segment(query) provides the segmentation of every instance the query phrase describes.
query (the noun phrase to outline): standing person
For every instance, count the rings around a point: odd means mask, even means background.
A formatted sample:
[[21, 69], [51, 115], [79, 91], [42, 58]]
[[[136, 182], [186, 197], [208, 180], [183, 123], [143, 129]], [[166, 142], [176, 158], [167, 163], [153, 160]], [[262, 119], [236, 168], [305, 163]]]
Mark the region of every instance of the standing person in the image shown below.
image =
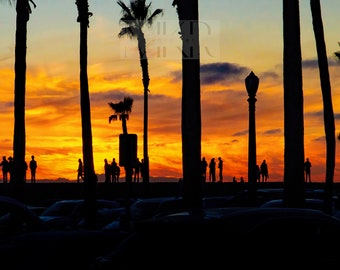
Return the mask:
[[111, 183], [111, 167], [106, 158], [104, 160], [104, 169], [105, 179], [105, 183]]
[[262, 182], [267, 182], [267, 181], [269, 177], [268, 168], [268, 164], [267, 166], [266, 160], [263, 160], [263, 161], [260, 166], [260, 170], [262, 175]]
[[141, 163], [138, 157], [137, 158], [136, 163], [134, 169], [134, 183], [137, 183], [135, 182], [139, 183], [140, 171], [141, 167]]
[[223, 161], [220, 156], [219, 158], [218, 156], [218, 161], [219, 177], [219, 182], [222, 182], [223, 180]]
[[204, 156], [201, 161], [201, 170], [202, 180], [204, 184], [206, 181], [206, 176], [208, 164]]
[[34, 155], [31, 156], [31, 162], [30, 160], [29, 166], [31, 174], [31, 183], [36, 183], [36, 175], [37, 163], [35, 159]]
[[311, 165], [312, 167], [310, 160], [309, 162], [309, 158], [308, 157], [304, 163], [305, 176], [305, 180], [306, 184], [307, 182], [311, 183]]
[[212, 158], [209, 164], [209, 181], [212, 182], [216, 182], [216, 165], [215, 158]]
[[81, 159], [79, 157], [78, 161], [77, 176], [77, 183], [81, 182], [79, 181], [82, 180], [83, 180], [83, 164]]
[[2, 166], [2, 168], [3, 182], [5, 185], [8, 181], [8, 161], [6, 157], [7, 156], [3, 156], [3, 159], [1, 163], [0, 162], [0, 166]]
[[110, 169], [111, 167], [111, 171], [112, 183], [116, 183], [117, 181], [117, 168], [118, 166], [116, 160], [115, 162], [115, 158], [113, 158], [111, 164]]

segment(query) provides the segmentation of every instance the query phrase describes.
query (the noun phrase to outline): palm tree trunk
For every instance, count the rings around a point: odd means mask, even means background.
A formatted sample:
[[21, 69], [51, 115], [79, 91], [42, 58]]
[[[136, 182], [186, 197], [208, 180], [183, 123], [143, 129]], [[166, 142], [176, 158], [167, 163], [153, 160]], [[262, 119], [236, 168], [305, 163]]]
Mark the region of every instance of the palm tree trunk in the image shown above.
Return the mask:
[[333, 183], [335, 164], [335, 153], [336, 145], [334, 115], [332, 101], [331, 87], [329, 74], [327, 54], [324, 36], [323, 25], [321, 11], [320, 0], [311, 0], [310, 2], [313, 22], [313, 26], [316, 43], [318, 58], [319, 70], [322, 94], [323, 98], [324, 122], [324, 126], [326, 138], [326, 165], [325, 198], [324, 209], [326, 213], [331, 213], [332, 205]]
[[201, 150], [201, 115], [200, 92], [200, 66], [199, 27], [198, 20], [199, 16], [198, 9], [198, 0], [189, 0], [185, 1], [174, 1], [175, 6], [177, 3], [177, 10], [182, 37], [182, 135], [183, 191], [183, 198], [190, 207], [194, 209], [200, 209], [202, 206], [202, 184], [200, 172]]
[[289, 207], [295, 207], [304, 206], [304, 127], [303, 104], [302, 74], [300, 30], [299, 0], [283, 0], [283, 24], [284, 46], [283, 58], [284, 66], [283, 72], [284, 80], [284, 139], [285, 143], [284, 154], [284, 204]]
[[83, 152], [84, 170], [84, 180], [85, 220], [87, 228], [95, 228], [96, 201], [96, 189], [97, 177], [95, 173], [94, 166], [92, 140], [91, 117], [91, 113], [89, 91], [87, 69], [87, 57], [88, 53], [87, 48], [87, 42], [89, 19], [88, 4], [88, 0], [78, 0], [77, 2], [78, 6], [80, 27], [80, 101], [81, 109], [82, 131], [82, 140], [83, 144], [82, 148]]
[[143, 186], [143, 192], [145, 197], [147, 197], [149, 190], [149, 179], [150, 175], [149, 168], [148, 143], [148, 103], [149, 81], [150, 81], [148, 69], [148, 61], [146, 51], [146, 43], [145, 38], [143, 33], [138, 34], [138, 43], [140, 59], [140, 63], [142, 70], [142, 74], [143, 78], [142, 78], [144, 90], [144, 121], [143, 144], [143, 155], [144, 163]]
[[16, 32], [15, 55], [15, 69], [14, 104], [14, 127], [13, 150], [14, 166], [11, 181], [14, 185], [13, 196], [20, 197], [20, 186], [25, 182], [24, 179], [25, 170], [24, 166], [25, 158], [26, 138], [25, 123], [25, 103], [26, 81], [26, 70], [27, 38], [27, 22], [29, 19], [29, 15], [25, 1], [21, 0], [18, 0], [16, 6], [17, 17], [16, 18]]

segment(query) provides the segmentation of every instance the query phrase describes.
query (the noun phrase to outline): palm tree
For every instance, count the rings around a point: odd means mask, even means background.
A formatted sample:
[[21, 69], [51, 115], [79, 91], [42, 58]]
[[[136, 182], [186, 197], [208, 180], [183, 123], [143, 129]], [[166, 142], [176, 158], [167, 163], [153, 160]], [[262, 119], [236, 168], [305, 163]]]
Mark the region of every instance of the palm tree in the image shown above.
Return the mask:
[[126, 208], [126, 221], [130, 220], [130, 203], [129, 203], [132, 193], [132, 183], [133, 167], [132, 160], [136, 160], [137, 154], [136, 147], [137, 149], [137, 142], [135, 134], [128, 134], [127, 127], [127, 121], [132, 110], [133, 103], [133, 99], [130, 97], [124, 97], [123, 101], [115, 103], [111, 102], [108, 103], [111, 108], [115, 113], [109, 116], [109, 123], [114, 120], [118, 120], [122, 121], [122, 126], [123, 134], [120, 135], [120, 155], [119, 162], [120, 166], [124, 165], [127, 188], [126, 195], [127, 199]]
[[126, 174], [126, 182], [130, 184], [132, 181], [132, 171], [133, 165], [132, 160], [136, 160], [136, 148], [137, 146], [135, 142], [135, 134], [128, 134], [127, 127], [127, 121], [132, 110], [133, 103], [133, 99], [130, 97], [124, 97], [123, 101], [115, 103], [112, 102], [108, 103], [111, 108], [115, 113], [109, 116], [109, 123], [114, 120], [118, 120], [122, 121], [122, 127], [123, 133], [120, 137], [120, 166], [124, 166]]
[[332, 205], [333, 182], [335, 163], [335, 149], [336, 147], [334, 115], [333, 109], [331, 89], [327, 55], [323, 27], [320, 0], [311, 0], [310, 2], [313, 24], [315, 38], [318, 57], [319, 71], [323, 100], [324, 122], [324, 126], [326, 138], [326, 162], [325, 199], [324, 208], [325, 212], [331, 213]]
[[183, 177], [183, 198], [190, 207], [195, 209], [202, 207], [202, 185], [200, 172], [201, 150], [201, 115], [200, 92], [200, 50], [199, 45], [198, 0], [188, 0], [184, 1], [176, 0], [171, 4], [176, 7], [179, 20], [180, 31], [182, 42], [182, 119], [182, 155]]
[[299, 4], [299, 0], [283, 0], [283, 43], [284, 47], [283, 54], [284, 99], [284, 139], [285, 143], [284, 154], [284, 204], [289, 207], [295, 207], [304, 206], [305, 201], [304, 196], [304, 127], [303, 102], [302, 71], [300, 25]]
[[76, 0], [78, 12], [77, 22], [80, 22], [80, 103], [81, 109], [82, 131], [82, 138], [83, 146], [82, 144], [84, 169], [85, 205], [85, 216], [86, 226], [89, 228], [94, 228], [95, 224], [96, 204], [96, 189], [97, 177], [95, 173], [94, 166], [91, 123], [91, 113], [89, 91], [87, 69], [87, 57], [88, 53], [87, 46], [87, 40], [89, 23], [89, 19], [93, 14], [89, 10], [88, 0]]
[[111, 108], [114, 112], [114, 114], [110, 115], [109, 118], [109, 123], [111, 123], [111, 121], [118, 120], [122, 121], [122, 128], [123, 134], [127, 135], [128, 134], [127, 127], [127, 121], [129, 118], [129, 114], [131, 113], [133, 104], [133, 99], [130, 97], [124, 97], [123, 101], [118, 102], [116, 103], [110, 102], [108, 103]]
[[[13, 174], [11, 180], [16, 187], [21, 184], [25, 183], [25, 166], [24, 168], [25, 160], [26, 142], [25, 119], [25, 105], [26, 83], [26, 66], [27, 44], [27, 23], [29, 20], [32, 10], [30, 5], [31, 3], [35, 9], [36, 5], [32, 0], [9, 0], [8, 2], [12, 4], [16, 3], [16, 25], [15, 48], [15, 71], [14, 94], [14, 126], [13, 149], [14, 165]], [[14, 193], [19, 192], [16, 189]], [[16, 196], [20, 194], [13, 194]]]
[[142, 69], [142, 79], [144, 90], [144, 123], [143, 146], [143, 154], [144, 164], [145, 170], [143, 180], [144, 188], [146, 193], [148, 189], [149, 179], [149, 167], [148, 144], [148, 103], [149, 81], [150, 81], [148, 69], [148, 60], [146, 52], [146, 42], [143, 30], [144, 25], [151, 26], [156, 18], [163, 13], [163, 9], [157, 9], [151, 13], [151, 2], [147, 5], [145, 0], [130, 0], [130, 6], [125, 5], [124, 2], [119, 0], [117, 3], [122, 9], [122, 18], [119, 20], [126, 25], [120, 31], [118, 35], [120, 37], [127, 36], [131, 38], [136, 38], [138, 42], [138, 47], [140, 60], [140, 64]]

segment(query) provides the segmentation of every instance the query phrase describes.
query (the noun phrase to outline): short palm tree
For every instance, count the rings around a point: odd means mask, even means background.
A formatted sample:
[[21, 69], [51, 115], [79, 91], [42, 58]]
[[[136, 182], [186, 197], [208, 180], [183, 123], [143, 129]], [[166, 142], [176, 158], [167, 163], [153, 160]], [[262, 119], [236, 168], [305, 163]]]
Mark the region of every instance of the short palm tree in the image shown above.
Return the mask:
[[[120, 138], [120, 147], [124, 148], [120, 150], [120, 156], [124, 156], [124, 160], [123, 163], [125, 171], [126, 183], [128, 184], [127, 191], [127, 197], [128, 201], [132, 192], [132, 185], [133, 165], [131, 161], [134, 155], [131, 153], [132, 145], [130, 138], [136, 134], [128, 134], [127, 125], [127, 121], [132, 110], [133, 103], [133, 99], [130, 97], [124, 97], [123, 101], [117, 102], [116, 103], [112, 102], [108, 103], [111, 108], [115, 113], [109, 116], [109, 124], [112, 121], [118, 120], [122, 121], [122, 126], [123, 134]], [[126, 216], [128, 220], [130, 217], [130, 213], [129, 203], [126, 204]], [[120, 157], [120, 164], [122, 164]]]
[[11, 4], [16, 3], [16, 25], [15, 48], [15, 72], [14, 95], [14, 131], [13, 146], [14, 168], [11, 180], [14, 184], [19, 184], [24, 183], [25, 167], [24, 168], [25, 160], [26, 142], [25, 119], [25, 104], [26, 82], [26, 65], [27, 43], [27, 21], [28, 23], [32, 11], [30, 3], [35, 7], [36, 7], [35, 3], [31, 0], [7, 0]]
[[138, 47], [140, 60], [140, 64], [142, 69], [142, 79], [144, 90], [144, 123], [143, 146], [143, 155], [145, 170], [143, 181], [144, 185], [148, 185], [149, 181], [149, 168], [148, 145], [148, 103], [149, 81], [150, 81], [148, 67], [148, 60], [146, 52], [146, 42], [143, 30], [143, 27], [146, 25], [151, 26], [156, 18], [163, 13], [163, 9], [157, 9], [153, 12], [150, 11], [151, 3], [147, 4], [145, 0], [130, 0], [130, 6], [127, 6], [124, 2], [119, 0], [117, 3], [122, 9], [122, 18], [119, 20], [126, 25], [120, 31], [118, 35], [120, 37], [127, 36], [131, 38], [136, 38], [138, 42]]
[[92, 228], [95, 226], [96, 202], [96, 189], [97, 177], [95, 173], [94, 166], [91, 123], [91, 113], [89, 91], [87, 69], [87, 57], [88, 53], [87, 48], [87, 38], [89, 23], [89, 17], [93, 15], [88, 10], [89, 5], [87, 0], [76, 0], [76, 3], [78, 11], [78, 16], [77, 20], [80, 24], [80, 103], [81, 109], [82, 131], [82, 140], [83, 144], [82, 148], [83, 152], [84, 176], [85, 196], [85, 219], [87, 228]]
[[127, 121], [129, 118], [129, 114], [131, 113], [133, 104], [133, 99], [130, 97], [124, 97], [123, 101], [115, 102], [117, 103], [111, 102], [108, 103], [111, 108], [114, 112], [114, 114], [110, 115], [109, 118], [109, 123], [110, 123], [115, 120], [119, 120], [122, 121], [122, 130], [124, 135], [128, 134], [127, 127]]

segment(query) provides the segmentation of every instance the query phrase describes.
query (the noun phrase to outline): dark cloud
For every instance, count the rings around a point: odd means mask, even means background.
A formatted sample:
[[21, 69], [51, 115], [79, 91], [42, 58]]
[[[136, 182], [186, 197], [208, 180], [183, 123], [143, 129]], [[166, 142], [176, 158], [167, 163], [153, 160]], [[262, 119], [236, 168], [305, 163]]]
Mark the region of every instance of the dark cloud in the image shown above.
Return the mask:
[[250, 71], [249, 68], [239, 66], [239, 65], [231, 63], [213, 63], [211, 64], [207, 64], [201, 65], [200, 71], [201, 73], [201, 80], [202, 84], [212, 84], [224, 81], [236, 81], [243, 80], [246, 75]]
[[[302, 67], [308, 69], [314, 69], [318, 68], [318, 59], [307, 59], [302, 61]], [[328, 60], [328, 65], [331, 66], [339, 66], [339, 63], [333, 58], [335, 57], [329, 57]]]
[[238, 137], [241, 136], [248, 135], [248, 130], [242, 130], [244, 131], [240, 131], [232, 134], [232, 136]]
[[271, 129], [273, 130], [268, 130], [263, 133], [265, 135], [275, 135], [283, 133], [282, 132], [282, 130], [280, 129]]
[[[201, 79], [201, 83], [207, 85], [226, 81], [231, 82], [243, 80], [251, 70], [247, 67], [243, 67], [233, 63], [229, 63], [225, 62], [226, 63], [217, 63], [205, 64], [201, 65], [200, 69]], [[171, 74], [172, 78], [173, 78], [172, 82], [177, 82], [182, 79], [182, 75], [181, 71], [176, 71]]]

